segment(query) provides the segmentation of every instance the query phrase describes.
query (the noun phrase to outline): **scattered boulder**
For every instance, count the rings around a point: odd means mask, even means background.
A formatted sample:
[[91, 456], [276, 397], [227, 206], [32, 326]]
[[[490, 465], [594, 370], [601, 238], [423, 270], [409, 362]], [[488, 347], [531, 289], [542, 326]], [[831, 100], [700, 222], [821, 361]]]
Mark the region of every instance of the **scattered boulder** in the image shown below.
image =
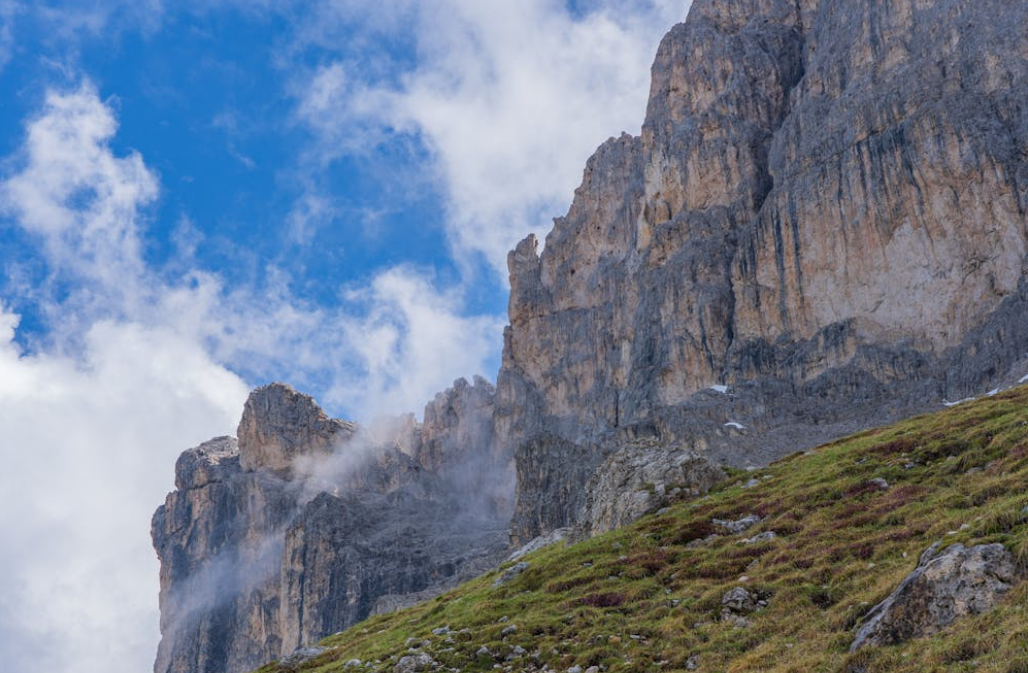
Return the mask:
[[530, 564], [526, 562], [520, 562], [509, 568], [493, 583], [493, 587], [498, 587], [510, 582], [523, 572], [529, 568]]
[[556, 543], [571, 539], [573, 536], [573, 532], [571, 528], [559, 528], [541, 536], [535, 538], [511, 554], [507, 560], [516, 560], [528, 554]]
[[746, 544], [749, 545], [772, 541], [777, 538], [777, 534], [773, 531], [767, 531], [742, 541]]
[[735, 587], [723, 595], [722, 600], [721, 621], [734, 624], [741, 627], [749, 623], [746, 616], [767, 605], [767, 599], [764, 594], [741, 587]]
[[745, 531], [754, 526], [763, 520], [757, 515], [750, 515], [736, 521], [730, 521], [718, 519], [712, 519], [712, 523], [716, 526], [723, 528], [729, 534], [737, 534]]
[[400, 659], [394, 668], [394, 673], [420, 673], [437, 668], [440, 665], [431, 657], [424, 653], [418, 653], [405, 656]]
[[866, 623], [860, 629], [849, 651], [854, 651], [866, 645], [895, 644], [919, 637], [937, 633], [960, 617], [982, 613], [990, 609], [1019, 579], [1013, 556], [1002, 544], [980, 545], [968, 548], [960, 544], [953, 545], [940, 554], [938, 542], [923, 553], [918, 567], [900, 583], [893, 593], [869, 612]]
[[283, 658], [278, 663], [278, 667], [283, 668], [290, 669], [298, 667], [316, 658], [325, 652], [326, 648], [314, 646], [300, 648]]
[[693, 497], [707, 493], [712, 487], [727, 478], [722, 469], [704, 457], [685, 447], [667, 445], [651, 440], [641, 440], [618, 447], [598, 468], [585, 488], [586, 498], [583, 518], [590, 535], [595, 535], [622, 527], [685, 496]]

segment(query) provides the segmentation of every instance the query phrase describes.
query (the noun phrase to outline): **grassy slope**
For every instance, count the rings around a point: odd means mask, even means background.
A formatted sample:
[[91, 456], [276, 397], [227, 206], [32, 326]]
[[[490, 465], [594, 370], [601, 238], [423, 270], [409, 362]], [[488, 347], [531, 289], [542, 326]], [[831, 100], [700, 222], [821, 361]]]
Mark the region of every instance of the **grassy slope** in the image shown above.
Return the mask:
[[[703, 499], [682, 503], [625, 529], [569, 547], [555, 546], [526, 558], [531, 567], [510, 583], [493, 589], [496, 571], [418, 607], [372, 619], [321, 643], [332, 649], [301, 669], [308, 673], [339, 671], [346, 660], [381, 661], [373, 670], [391, 671], [397, 659], [408, 652], [407, 638], [430, 640], [423, 650], [445, 666], [466, 670], [493, 670], [494, 664], [517, 671], [547, 664], [554, 670], [598, 665], [611, 671], [683, 670], [691, 655], [699, 655], [700, 671], [977, 671], [1028, 672], [1028, 582], [1012, 590], [995, 611], [959, 621], [943, 634], [897, 646], [866, 649], [852, 656], [847, 651], [860, 618], [913, 570], [922, 551], [932, 543], [1004, 543], [1024, 560], [1028, 549], [1028, 421], [1028, 386], [987, 399], [851, 437], [802, 455], [797, 454], [753, 474], [743, 474]], [[750, 625], [742, 628], [719, 621], [721, 595], [738, 584], [771, 594], [768, 607], [754, 614]], [[745, 533], [687, 547], [688, 542], [712, 533], [711, 518], [738, 519], [753, 512], [765, 520]], [[744, 545], [740, 539], [773, 530], [779, 537], [770, 543]], [[467, 632], [432, 637], [432, 629], [444, 626]], [[885, 492], [866, 483], [880, 476], [892, 486]], [[522, 646], [529, 654], [506, 661], [514, 646]], [[499, 657], [475, 654], [483, 644]], [[761, 484], [747, 489], [742, 485], [755, 475]], [[501, 630], [515, 624], [517, 632], [502, 637]], [[269, 664], [261, 673], [283, 670]]]

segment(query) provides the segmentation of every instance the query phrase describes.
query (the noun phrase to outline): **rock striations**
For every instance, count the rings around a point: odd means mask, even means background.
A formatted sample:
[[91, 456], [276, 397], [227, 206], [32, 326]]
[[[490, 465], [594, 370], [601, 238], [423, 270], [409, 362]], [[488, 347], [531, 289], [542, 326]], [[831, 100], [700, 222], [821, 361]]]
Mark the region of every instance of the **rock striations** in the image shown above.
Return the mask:
[[570, 211], [556, 220], [541, 253], [532, 235], [510, 252], [510, 320], [497, 384], [461, 382], [429, 403], [421, 425], [411, 417], [371, 430], [328, 418], [310, 399], [278, 384], [256, 391], [247, 404], [236, 440], [219, 438], [185, 453], [177, 465], [176, 490], [154, 517], [153, 537], [161, 560], [162, 639], [156, 673], [240, 673], [369, 615], [422, 597], [503, 557], [508, 537], [516, 547], [554, 531], [571, 538], [614, 528], [682, 493], [702, 493], [721, 477], [717, 465], [752, 466], [851, 432], [1012, 382], [1028, 363], [1028, 45], [1028, 3], [999, 0], [694, 0], [687, 22], [673, 28], [658, 48], [643, 133], [608, 140], [589, 161]]
[[[426, 425], [400, 422], [386, 432], [371, 433], [349, 423], [328, 418], [311, 398], [277, 383], [252, 392], [238, 430], [239, 439], [217, 438], [183, 454], [176, 465], [176, 489], [153, 517], [152, 537], [161, 563], [161, 641], [154, 670], [159, 673], [244, 672], [344, 628], [378, 610], [402, 607], [414, 596], [424, 599], [490, 568], [507, 555], [510, 483], [500, 484], [492, 476], [507, 473], [492, 461], [491, 443], [464, 445], [456, 455], [457, 437], [490, 438], [476, 433], [491, 416], [492, 385], [478, 379], [473, 386], [462, 381], [431, 403]], [[478, 471], [463, 470], [465, 464], [477, 465]]]
[[517, 543], [582, 520], [580, 484], [611, 455], [641, 439], [689, 449], [714, 461], [743, 467], [997, 386], [1028, 353], [1028, 46], [1028, 4], [991, 0], [891, 0], [887, 2], [792, 0], [694, 0], [688, 21], [666, 35], [655, 60], [649, 106], [641, 136], [611, 139], [591, 158], [567, 216], [557, 219], [540, 255], [532, 235], [510, 253], [510, 322], [496, 397], [521, 475], [547, 475], [546, 495], [523, 480], [512, 532]]

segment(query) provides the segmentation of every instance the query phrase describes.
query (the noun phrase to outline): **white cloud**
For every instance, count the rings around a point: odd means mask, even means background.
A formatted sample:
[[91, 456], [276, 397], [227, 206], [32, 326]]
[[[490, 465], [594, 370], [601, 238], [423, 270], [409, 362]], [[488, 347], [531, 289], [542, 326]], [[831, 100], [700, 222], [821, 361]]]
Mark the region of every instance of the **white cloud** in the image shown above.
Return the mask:
[[0, 212], [35, 238], [54, 285], [19, 301], [35, 301], [53, 329], [46, 347], [25, 353], [16, 341], [17, 316], [0, 304], [0, 488], [6, 506], [0, 508], [0, 579], [0, 648], [9, 669], [93, 672], [149, 670], [156, 649], [157, 567], [148, 537], [150, 514], [171, 487], [174, 460], [181, 451], [210, 437], [233, 432], [248, 386], [235, 370], [256, 379], [285, 378], [333, 403], [367, 414], [416, 410], [458, 372], [477, 373], [499, 351], [500, 325], [492, 318], [464, 317], [460, 288], [440, 289], [427, 275], [409, 267], [385, 270], [366, 285], [348, 289], [338, 307], [309, 306], [292, 296], [289, 277], [272, 269], [262, 287], [227, 287], [219, 275], [190, 267], [193, 224], [181, 221], [181, 256], [168, 270], [147, 268], [142, 256], [145, 210], [159, 194], [157, 180], [139, 155], [117, 156], [109, 145], [118, 125], [111, 109], [88, 84], [67, 92], [49, 92], [41, 113], [27, 123], [25, 142], [0, 185]]
[[644, 114], [649, 84], [649, 70], [659, 38], [674, 21], [684, 19], [689, 3], [667, 1], [590, 4], [588, 13], [575, 15], [561, 2], [534, 0], [516, 3], [473, 0], [429, 0], [415, 4], [402, 0], [380, 3], [328, 3], [317, 16], [317, 29], [307, 30], [306, 37], [325, 46], [332, 21], [352, 22], [360, 12], [406, 17], [413, 27], [398, 19], [378, 26], [383, 31], [413, 30], [419, 59], [415, 67], [401, 76], [399, 86], [363, 75], [364, 64], [348, 53], [314, 73], [305, 84], [297, 115], [319, 135], [318, 146], [332, 148], [321, 158], [332, 161], [341, 151], [355, 152], [361, 143], [377, 144], [390, 132], [418, 133], [431, 150], [449, 202], [448, 233], [459, 261], [466, 262], [469, 255], [481, 254], [504, 278], [506, 253], [524, 234], [549, 230], [549, 218], [565, 212], [588, 155], [606, 138], [626, 130], [637, 132]]
[[498, 352], [504, 320], [493, 316], [466, 317], [461, 315], [462, 299], [457, 289], [441, 292], [413, 268], [395, 268], [378, 275], [368, 287], [352, 293], [350, 298], [368, 306], [370, 310], [360, 318], [344, 321], [342, 334], [351, 354], [357, 357], [365, 373], [361, 380], [342, 382], [332, 393], [340, 399], [362, 399], [360, 418], [368, 420], [388, 410], [420, 409], [429, 399], [428, 390], [440, 391], [452, 382], [455, 372], [468, 372], [454, 365], [463, 362], [488, 363]]
[[16, 159], [16, 171], [0, 185], [0, 212], [15, 219], [21, 227], [40, 240], [55, 283], [74, 280], [77, 288], [72, 301], [90, 304], [93, 310], [133, 307], [139, 298], [144, 271], [139, 226], [141, 211], [157, 198], [157, 181], [137, 153], [117, 158], [108, 147], [117, 127], [112, 110], [100, 100], [94, 88], [88, 83], [69, 93], [48, 92], [42, 112], [27, 125], [26, 140]]
[[[158, 194], [157, 180], [137, 153], [118, 158], [109, 146], [118, 125], [111, 108], [100, 100], [94, 88], [87, 84], [69, 92], [49, 92], [42, 113], [29, 122], [24, 146], [17, 156], [15, 172], [0, 184], [0, 210], [38, 238], [54, 279], [63, 283], [61, 291], [36, 297], [52, 322], [57, 343], [74, 343], [100, 318], [165, 328], [182, 338], [203, 345], [217, 361], [259, 379], [287, 374], [294, 383], [322, 390], [335, 405], [354, 411], [376, 412], [417, 410], [432, 394], [452, 382], [452, 372], [477, 373], [497, 354], [501, 337], [496, 318], [465, 317], [460, 287], [439, 287], [426, 271], [405, 267], [381, 270], [365, 284], [346, 289], [338, 306], [316, 306], [298, 300], [291, 291], [292, 278], [280, 270], [267, 268], [262, 286], [226, 287], [220, 275], [193, 267], [192, 248], [197, 240], [194, 224], [183, 218], [175, 236], [181, 255], [169, 267], [181, 275], [168, 282], [166, 273], [147, 267], [141, 255], [143, 243], [142, 213]], [[394, 332], [390, 348], [381, 354], [367, 350], [363, 330], [387, 326]], [[308, 217], [319, 216], [332, 205], [316, 201], [308, 205]], [[385, 405], [373, 408], [369, 399]]]
[[151, 510], [171, 485], [172, 465], [180, 450], [233, 427], [246, 394], [245, 383], [211, 360], [201, 349], [167, 330], [120, 323], [99, 323], [90, 328], [81, 358], [21, 353], [12, 341], [15, 317], [0, 309], [0, 433], [3, 437], [0, 489], [5, 505], [0, 510], [0, 533], [5, 545], [0, 560], [0, 632], [6, 669], [14, 671], [46, 670], [103, 673], [113, 670], [149, 670], [157, 636], [155, 584], [158, 568], [147, 535]]

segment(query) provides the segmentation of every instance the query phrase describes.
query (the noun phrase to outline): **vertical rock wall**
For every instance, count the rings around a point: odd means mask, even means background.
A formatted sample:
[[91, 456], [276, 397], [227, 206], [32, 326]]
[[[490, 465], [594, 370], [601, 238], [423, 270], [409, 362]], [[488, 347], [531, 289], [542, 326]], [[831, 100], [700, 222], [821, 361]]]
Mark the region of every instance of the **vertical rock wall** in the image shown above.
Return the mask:
[[[520, 243], [510, 257], [511, 319], [497, 392], [520, 475], [551, 475], [521, 484], [512, 535], [519, 541], [591, 517], [581, 500], [581, 476], [640, 438], [681, 446], [719, 462], [758, 464], [852, 431], [975, 394], [1008, 380], [1028, 352], [1025, 281], [1028, 221], [1028, 5], [1000, 0], [836, 0], [695, 0], [688, 21], [670, 30], [656, 54], [648, 112], [640, 136], [611, 139], [592, 156], [568, 214], [556, 220], [540, 255], [534, 236]], [[575, 456], [573, 469], [561, 468], [565, 456]]]
[[480, 379], [473, 386], [462, 380], [432, 401], [424, 425], [400, 421], [385, 436], [368, 433], [351, 423], [329, 418], [309, 397], [277, 383], [254, 391], [246, 405], [236, 439], [221, 437], [184, 453], [176, 466], [176, 489], [154, 516], [152, 534], [161, 564], [161, 641], [155, 665], [156, 673], [231, 673], [248, 671], [370, 616], [382, 598], [416, 594], [426, 597], [486, 569], [505, 555], [513, 484], [506, 465], [495, 456], [491, 427], [493, 387]]

